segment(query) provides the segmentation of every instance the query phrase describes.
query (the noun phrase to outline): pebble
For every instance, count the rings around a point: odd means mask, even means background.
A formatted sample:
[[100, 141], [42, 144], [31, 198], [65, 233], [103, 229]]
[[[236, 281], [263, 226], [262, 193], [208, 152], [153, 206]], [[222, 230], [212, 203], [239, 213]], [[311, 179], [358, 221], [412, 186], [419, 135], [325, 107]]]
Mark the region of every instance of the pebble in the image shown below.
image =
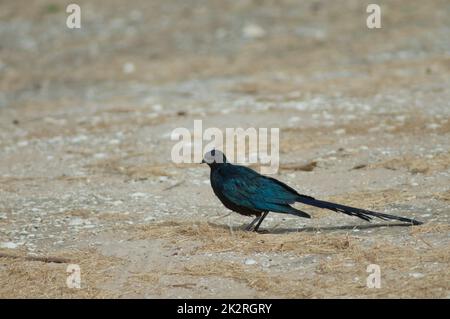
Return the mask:
[[84, 224], [84, 220], [80, 218], [74, 218], [70, 220], [68, 224], [71, 226], [76, 226]]
[[428, 123], [426, 127], [429, 129], [435, 130], [436, 129], [440, 127], [440, 125], [435, 123], [430, 123], [429, 125]]
[[158, 104], [156, 104], [152, 106], [153, 111], [154, 111], [158, 112], [162, 110], [163, 106], [162, 108], [162, 105]]
[[245, 261], [245, 265], [253, 265], [258, 263], [253, 259], [246, 259]]
[[3, 248], [14, 249], [21, 245], [21, 244], [16, 243], [12, 242], [4, 242], [0, 244], [0, 247]]
[[137, 192], [130, 195], [130, 196], [134, 198], [143, 197], [147, 197], [147, 194], [141, 192]]
[[71, 142], [76, 143], [83, 142], [81, 141], [86, 141], [88, 139], [87, 136], [83, 135], [78, 135], [80, 136], [76, 136], [71, 139]]
[[425, 275], [421, 273], [409, 273], [410, 276], [414, 278], [423, 278]]
[[130, 74], [134, 72], [135, 70], [135, 65], [133, 63], [129, 62], [128, 62], [124, 64], [122, 69], [124, 74]]
[[104, 153], [96, 153], [94, 156], [94, 158], [99, 159], [103, 159], [107, 157], [108, 156]]
[[110, 145], [115, 145], [120, 144], [120, 140], [116, 139], [111, 139], [109, 142]]
[[16, 144], [20, 147], [24, 147], [28, 145], [28, 141], [21, 141]]
[[253, 39], [261, 38], [265, 36], [266, 35], [266, 31], [261, 27], [259, 25], [253, 24], [248, 24], [243, 28], [242, 33], [244, 38]]
[[334, 134], [338, 135], [342, 135], [346, 133], [346, 130], [344, 129], [338, 129], [334, 131]]

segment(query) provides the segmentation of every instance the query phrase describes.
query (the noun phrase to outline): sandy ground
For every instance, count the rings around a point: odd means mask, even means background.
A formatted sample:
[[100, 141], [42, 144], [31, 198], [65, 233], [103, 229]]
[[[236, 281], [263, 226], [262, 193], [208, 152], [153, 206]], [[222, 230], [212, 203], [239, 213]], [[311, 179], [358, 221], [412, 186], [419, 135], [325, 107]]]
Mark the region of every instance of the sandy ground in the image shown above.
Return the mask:
[[[0, 297], [97, 297], [147, 298], [234, 297], [316, 298], [331, 297], [450, 297], [450, 169], [450, 5], [448, 1], [378, 1], [382, 8], [382, 29], [370, 30], [365, 26], [367, 1], [111, 1], [76, 1], [82, 7], [82, 29], [73, 31], [65, 27], [67, 1], [0, 1]], [[224, 209], [211, 191], [207, 166], [171, 163], [171, 131], [179, 126], [192, 129], [195, 118], [203, 120], [203, 127], [280, 127], [280, 169], [276, 177], [304, 193], [324, 199], [419, 219], [426, 224], [412, 228], [376, 220], [372, 224], [344, 215], [303, 207], [315, 217], [309, 220], [272, 214], [262, 224], [262, 234], [246, 233], [240, 227], [251, 220]], [[68, 264], [79, 264], [81, 271], [81, 289], [69, 289], [66, 284]], [[381, 270], [381, 288], [366, 288], [367, 265], [378, 264]]]

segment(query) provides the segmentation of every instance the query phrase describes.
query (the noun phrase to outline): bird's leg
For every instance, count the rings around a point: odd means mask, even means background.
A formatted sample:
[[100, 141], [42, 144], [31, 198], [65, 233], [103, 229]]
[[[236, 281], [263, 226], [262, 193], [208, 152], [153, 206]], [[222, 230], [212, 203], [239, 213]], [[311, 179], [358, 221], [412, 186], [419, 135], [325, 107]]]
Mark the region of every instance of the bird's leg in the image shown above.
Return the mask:
[[269, 212], [264, 212], [262, 216], [260, 218], [257, 224], [253, 230], [253, 231], [257, 232], [260, 225], [265, 218]]
[[247, 231], [250, 231], [255, 223], [261, 218], [261, 216], [257, 216], [250, 224], [245, 227], [246, 232]]

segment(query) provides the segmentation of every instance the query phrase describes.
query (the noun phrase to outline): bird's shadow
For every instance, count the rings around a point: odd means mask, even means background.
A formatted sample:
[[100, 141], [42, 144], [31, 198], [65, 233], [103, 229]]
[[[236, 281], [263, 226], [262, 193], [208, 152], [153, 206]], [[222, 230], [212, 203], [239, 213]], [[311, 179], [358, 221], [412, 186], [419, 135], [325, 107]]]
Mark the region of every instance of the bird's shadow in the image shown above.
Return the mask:
[[329, 232], [343, 230], [360, 230], [380, 228], [387, 227], [407, 227], [412, 226], [412, 224], [406, 223], [383, 223], [381, 224], [377, 224], [355, 225], [331, 226], [317, 227], [292, 228], [280, 228], [266, 229], [262, 229], [257, 232], [261, 233], [282, 234], [286, 233], [303, 232]]
[[[354, 225], [332, 226], [315, 227], [293, 228], [274, 228], [268, 229], [262, 228], [256, 232], [258, 233], [263, 234], [281, 234], [303, 232], [330, 232], [342, 230], [360, 230], [380, 228], [387, 227], [408, 227], [413, 225], [409, 223], [381, 223], [379, 224], [372, 224]], [[229, 225], [220, 224], [216, 224], [210, 223], [211, 226], [220, 228], [229, 229]], [[246, 225], [235, 228], [235, 229], [244, 231], [246, 226]]]

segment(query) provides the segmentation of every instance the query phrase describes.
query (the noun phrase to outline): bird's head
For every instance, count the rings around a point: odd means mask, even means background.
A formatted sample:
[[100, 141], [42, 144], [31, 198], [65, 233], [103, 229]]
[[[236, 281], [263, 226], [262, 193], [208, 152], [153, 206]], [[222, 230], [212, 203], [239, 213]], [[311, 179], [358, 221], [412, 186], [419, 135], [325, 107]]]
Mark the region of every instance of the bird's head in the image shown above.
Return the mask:
[[207, 164], [211, 167], [213, 167], [227, 162], [225, 155], [220, 151], [215, 149], [213, 149], [205, 154], [203, 159], [202, 162]]

